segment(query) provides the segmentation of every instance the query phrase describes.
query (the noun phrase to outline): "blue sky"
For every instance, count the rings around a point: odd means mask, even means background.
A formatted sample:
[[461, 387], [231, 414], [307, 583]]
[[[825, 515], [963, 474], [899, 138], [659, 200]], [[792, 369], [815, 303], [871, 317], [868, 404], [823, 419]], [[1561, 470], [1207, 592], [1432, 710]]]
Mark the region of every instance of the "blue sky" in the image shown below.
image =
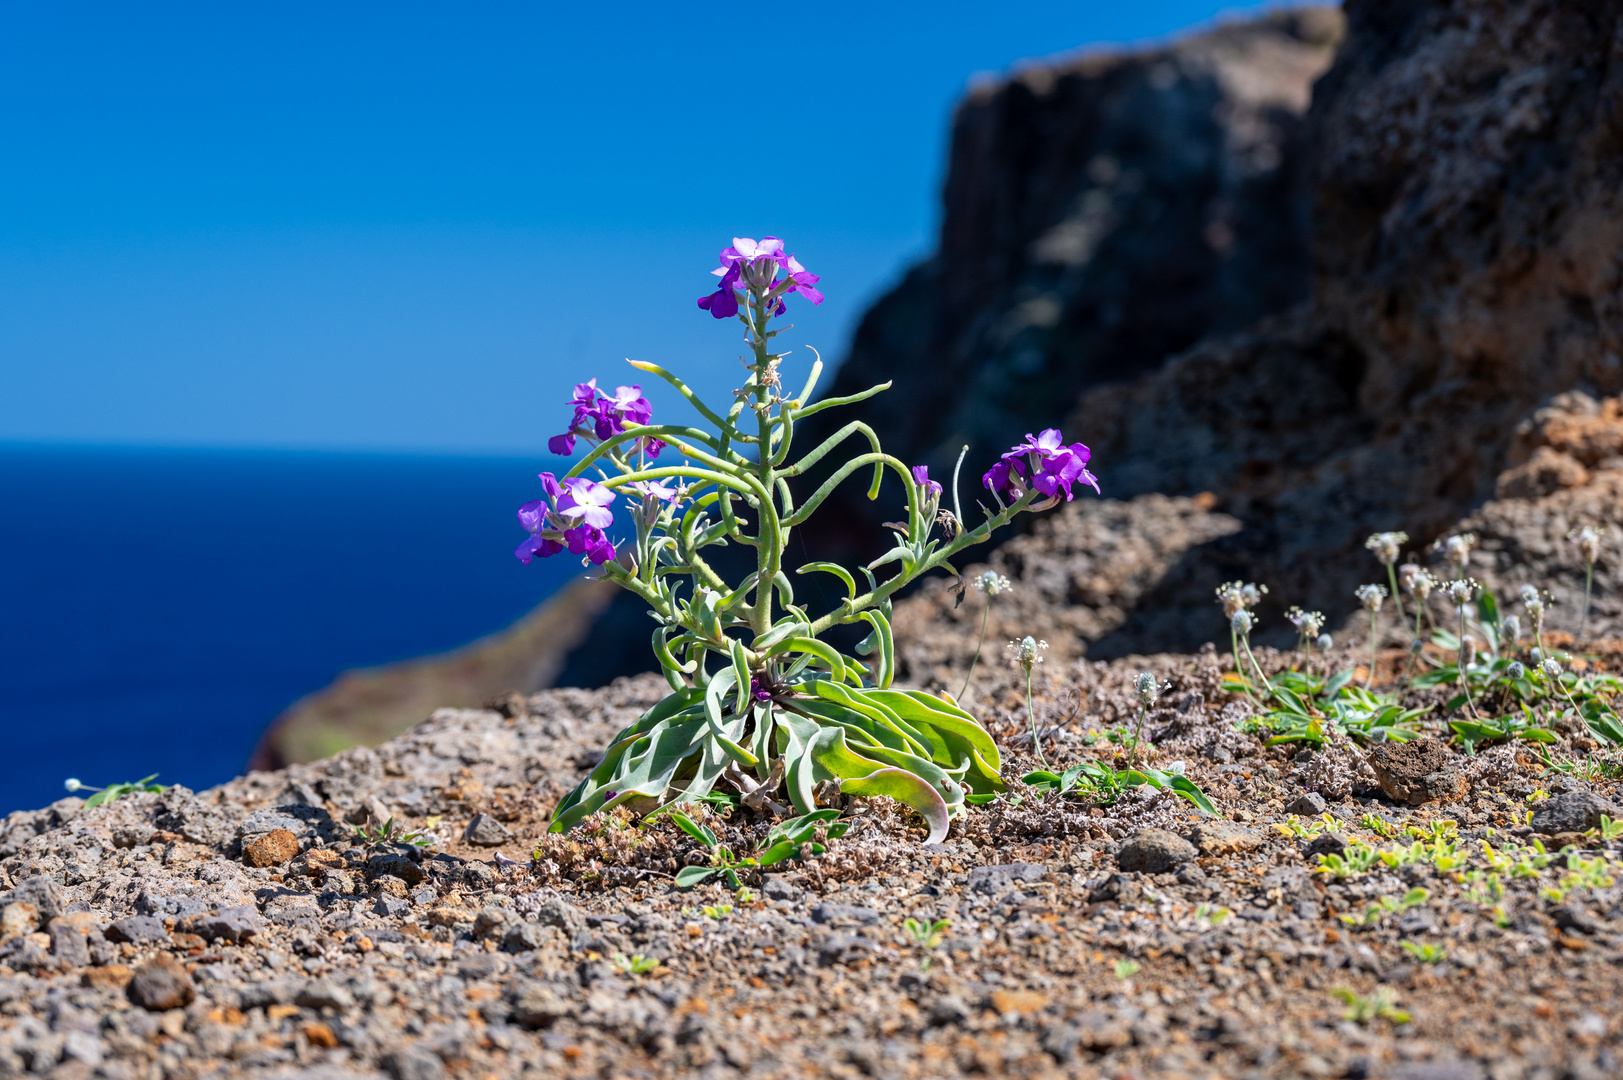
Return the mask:
[[0, 440], [374, 449], [488, 453], [540, 450], [560, 425], [569, 384], [593, 374], [609, 385], [630, 378], [623, 356], [674, 366], [720, 397], [739, 374], [736, 324], [717, 324], [695, 308], [719, 249], [735, 234], [785, 236], [831, 298], [799, 314], [794, 339], [838, 360], [861, 309], [932, 243], [951, 107], [971, 79], [1081, 46], [1157, 38], [1237, 9], [1207, 0], [986, 4], [944, 1], [922, 4], [679, 5], [432, 4], [130, 5], [33, 2], [0, 7]]

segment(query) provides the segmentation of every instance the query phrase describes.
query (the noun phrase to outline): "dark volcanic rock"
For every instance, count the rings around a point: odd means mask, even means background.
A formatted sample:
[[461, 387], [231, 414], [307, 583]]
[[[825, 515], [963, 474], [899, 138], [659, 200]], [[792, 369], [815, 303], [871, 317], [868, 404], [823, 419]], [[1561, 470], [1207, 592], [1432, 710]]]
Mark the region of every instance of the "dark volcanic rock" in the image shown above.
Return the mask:
[[127, 988], [128, 996], [133, 1003], [149, 1011], [165, 1011], [183, 1007], [191, 1003], [196, 995], [195, 987], [190, 976], [179, 962], [167, 954], [160, 954], [136, 970]]
[[1552, 835], [1569, 832], [1581, 833], [1599, 827], [1603, 815], [1615, 820], [1623, 820], [1623, 808], [1591, 792], [1584, 791], [1559, 794], [1541, 803], [1534, 812], [1529, 824], [1535, 832]]

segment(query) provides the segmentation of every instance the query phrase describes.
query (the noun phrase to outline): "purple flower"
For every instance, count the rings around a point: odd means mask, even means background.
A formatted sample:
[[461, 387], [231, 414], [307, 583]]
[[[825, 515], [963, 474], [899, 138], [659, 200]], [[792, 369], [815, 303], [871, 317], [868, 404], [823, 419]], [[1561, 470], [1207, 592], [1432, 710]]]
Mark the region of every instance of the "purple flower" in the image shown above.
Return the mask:
[[792, 254], [788, 258], [786, 266], [791, 283], [788, 288], [787, 292], [798, 292], [816, 305], [822, 303], [825, 298], [822, 292], [813, 287], [821, 278], [808, 272]]
[[709, 311], [714, 319], [725, 319], [737, 316], [739, 309], [738, 300], [729, 283], [724, 282], [723, 286], [715, 292], [699, 299], [698, 307]]
[[[698, 306], [718, 319], [729, 318], [738, 314], [740, 306], [737, 288], [768, 290], [767, 301], [774, 315], [781, 315], [785, 310], [783, 296], [792, 292], [799, 292], [815, 305], [824, 301], [825, 295], [815, 287], [821, 278], [809, 272], [794, 256], [785, 253], [783, 240], [768, 235], [758, 242], [750, 238], [735, 237], [731, 246], [722, 250], [719, 256], [721, 265], [710, 272], [721, 279], [717, 291], [698, 300]], [[782, 282], [777, 281], [779, 270], [787, 271], [788, 279]]]
[[611, 489], [585, 478], [570, 478], [560, 482], [548, 471], [538, 475], [548, 498], [525, 503], [518, 510], [518, 521], [531, 535], [515, 549], [514, 555], [527, 566], [535, 557], [547, 557], [567, 549], [576, 554], [583, 554], [599, 565], [614, 558], [614, 547], [603, 531], [613, 525], [613, 514], [608, 508], [616, 496]]
[[763, 702], [772, 700], [773, 694], [759, 676], [751, 678], [751, 696], [754, 701]]
[[679, 492], [661, 481], [637, 481], [624, 485], [629, 489], [638, 493], [646, 499], [651, 499], [673, 503], [679, 501]]
[[1045, 429], [1039, 436], [1026, 435], [1026, 442], [1010, 448], [983, 478], [983, 483], [994, 492], [1010, 491], [1017, 498], [1029, 489], [1048, 498], [1058, 498], [1062, 492], [1067, 502], [1073, 498], [1073, 485], [1080, 481], [1099, 491], [1098, 481], [1086, 467], [1091, 457], [1091, 450], [1083, 443], [1065, 444], [1058, 429]]
[[943, 490], [941, 484], [928, 478], [928, 466], [913, 466], [910, 471], [915, 483], [922, 489], [927, 500], [939, 498]]

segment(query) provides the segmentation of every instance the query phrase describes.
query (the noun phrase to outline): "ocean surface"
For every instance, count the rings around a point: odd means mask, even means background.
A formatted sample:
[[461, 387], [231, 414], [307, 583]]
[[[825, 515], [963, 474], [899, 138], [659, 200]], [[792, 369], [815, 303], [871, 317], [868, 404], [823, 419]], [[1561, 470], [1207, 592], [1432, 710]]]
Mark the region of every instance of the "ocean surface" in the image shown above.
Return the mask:
[[39, 807], [61, 797], [68, 776], [97, 786], [159, 773], [159, 780], [201, 789], [238, 775], [264, 726], [296, 699], [326, 685], [342, 671], [451, 649], [507, 626], [582, 570], [576, 562], [557, 558], [522, 567], [510, 553], [523, 535], [513, 515], [520, 502], [540, 496], [536, 474], [547, 460], [243, 451], [103, 449], [0, 445], [0, 746], [0, 811]]

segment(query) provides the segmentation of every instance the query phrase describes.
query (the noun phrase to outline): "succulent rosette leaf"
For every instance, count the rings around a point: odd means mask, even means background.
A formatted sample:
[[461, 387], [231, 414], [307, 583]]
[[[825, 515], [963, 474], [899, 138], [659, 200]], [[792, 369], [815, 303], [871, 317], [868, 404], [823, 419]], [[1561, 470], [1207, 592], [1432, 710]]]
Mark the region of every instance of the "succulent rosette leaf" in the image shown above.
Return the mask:
[[[724, 784], [765, 805], [781, 797], [804, 817], [831, 793], [889, 797], [916, 809], [936, 841], [967, 803], [986, 801], [1003, 789], [999, 749], [975, 717], [944, 696], [891, 687], [896, 667], [890, 600], [902, 586], [933, 569], [955, 574], [951, 559], [1018, 515], [1071, 499], [1074, 484], [1094, 485], [1087, 447], [1049, 429], [1008, 451], [994, 468], [997, 509], [972, 529], [962, 519], [955, 472], [951, 489], [885, 452], [870, 426], [855, 421], [794, 460], [791, 451], [796, 423], [819, 412], [866, 399], [886, 388], [812, 401], [822, 364], [816, 360], [800, 393], [784, 391], [770, 320], [783, 313], [789, 294], [820, 304], [819, 280], [776, 238], [737, 238], [721, 253], [717, 289], [698, 302], [712, 317], [740, 319], [753, 355], [748, 379], [725, 411], [713, 408], [675, 375], [651, 363], [631, 363], [668, 384], [696, 411], [706, 427], [658, 422], [639, 385], [603, 390], [594, 378], [574, 388], [566, 431], [550, 442], [554, 452], [571, 455], [582, 441], [591, 447], [561, 479], [542, 474], [546, 498], [525, 504], [518, 515], [529, 536], [515, 553], [523, 561], [570, 552], [648, 603], [656, 624], [651, 645], [672, 693], [615, 738], [597, 765], [554, 810], [550, 829], [562, 833], [596, 812], [620, 806], [639, 812], [700, 799]], [[789, 573], [783, 560], [792, 535], [842, 483], [866, 473], [871, 500], [893, 476], [907, 506], [891, 549], [855, 574], [833, 562], [810, 562]], [[754, 549], [757, 569], [735, 584], [723, 579], [706, 559], [707, 549], [731, 543]], [[831, 574], [845, 591], [834, 609], [817, 613], [795, 597], [794, 577]], [[858, 451], [825, 474], [815, 491], [798, 490], [808, 472], [855, 439]], [[822, 639], [840, 625], [866, 627], [867, 637], [847, 656]]]

